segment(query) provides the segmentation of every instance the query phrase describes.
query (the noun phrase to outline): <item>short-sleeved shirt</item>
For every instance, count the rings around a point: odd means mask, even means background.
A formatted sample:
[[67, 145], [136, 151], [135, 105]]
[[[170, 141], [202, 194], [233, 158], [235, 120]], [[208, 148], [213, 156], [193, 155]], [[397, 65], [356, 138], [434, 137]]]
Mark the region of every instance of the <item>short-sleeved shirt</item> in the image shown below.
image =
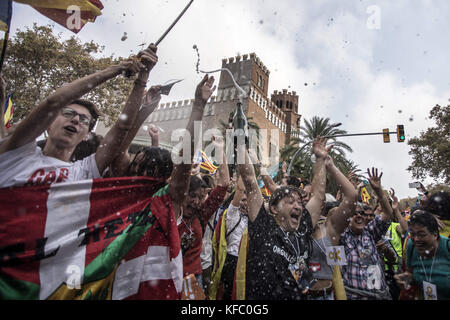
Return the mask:
[[101, 178], [97, 165], [94, 154], [81, 160], [72, 163], [62, 161], [56, 158], [46, 156], [42, 153], [42, 149], [38, 147], [35, 140], [18, 148], [0, 154], [0, 188], [15, 186], [51, 184], [69, 181], [76, 181], [97, 178]]
[[247, 257], [246, 282], [246, 299], [253, 300], [298, 300], [306, 298], [301, 293], [305, 287], [305, 281], [312, 281], [312, 275], [308, 267], [309, 260], [311, 252], [311, 236], [313, 229], [310, 214], [305, 208], [302, 214], [300, 226], [297, 232], [286, 233], [280, 227], [273, 217], [266, 212], [263, 205], [254, 221], [248, 221], [248, 228], [249, 244]]
[[450, 300], [450, 240], [440, 235], [439, 248], [434, 258], [434, 264], [433, 262], [433, 258], [429, 259], [421, 259], [411, 239], [410, 238], [407, 244], [406, 257], [406, 267], [413, 270], [413, 278], [415, 283], [419, 286], [419, 290], [422, 290], [422, 285], [423, 281], [426, 281], [436, 285], [437, 295], [437, 300]]
[[248, 216], [240, 212], [240, 208], [230, 204], [226, 216], [226, 234], [229, 234], [227, 238], [227, 253], [237, 257], [238, 255], [239, 248], [242, 235], [248, 224]]
[[[377, 215], [368, 225], [364, 227], [361, 235], [355, 235], [348, 226], [341, 236], [340, 242], [344, 247], [346, 255], [347, 265], [341, 267], [344, 285], [348, 287], [373, 293], [377, 293], [387, 290], [387, 286], [383, 267], [375, 244], [385, 235], [392, 221], [386, 221], [381, 218], [381, 215]], [[347, 298], [351, 300], [354, 299], [364, 299], [366, 298], [351, 293], [347, 293]]]

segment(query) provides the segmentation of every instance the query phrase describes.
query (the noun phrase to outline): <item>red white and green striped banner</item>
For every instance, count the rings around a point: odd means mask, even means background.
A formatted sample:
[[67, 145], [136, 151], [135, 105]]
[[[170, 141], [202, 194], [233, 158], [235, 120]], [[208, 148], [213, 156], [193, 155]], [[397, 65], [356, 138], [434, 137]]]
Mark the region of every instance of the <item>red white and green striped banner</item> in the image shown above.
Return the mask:
[[56, 184], [48, 186], [5, 188], [0, 190], [0, 299], [176, 299], [181, 298], [182, 284], [182, 258], [176, 220], [167, 187], [152, 178], [138, 177], [98, 179]]

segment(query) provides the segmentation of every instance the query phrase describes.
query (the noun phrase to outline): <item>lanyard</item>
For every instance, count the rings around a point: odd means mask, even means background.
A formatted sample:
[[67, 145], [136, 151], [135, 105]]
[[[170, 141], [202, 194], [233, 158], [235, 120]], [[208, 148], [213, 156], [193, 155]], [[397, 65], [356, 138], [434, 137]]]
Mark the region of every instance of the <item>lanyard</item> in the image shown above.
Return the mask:
[[419, 254], [419, 258], [421, 262], [425, 277], [425, 278], [427, 281], [427, 282], [431, 283], [432, 271], [434, 264], [437, 251], [437, 247], [436, 246], [434, 257], [433, 255], [432, 265], [431, 263], [430, 275], [428, 279], [427, 274], [424, 266], [422, 257]]
[[[323, 245], [323, 249], [320, 245], [316, 239], [312, 238], [315, 243], [316, 243], [319, 248], [324, 254], [326, 257], [326, 252], [325, 250], [326, 246], [324, 241], [324, 237], [326, 237], [327, 233], [325, 233], [325, 236], [321, 238], [321, 241]], [[319, 225], [319, 228], [322, 229], [321, 225]], [[325, 230], [326, 232], [326, 229]]]
[[298, 238], [296, 237], [295, 237], [297, 244], [297, 250], [295, 247], [284, 230], [279, 226], [281, 230], [285, 236], [285, 237], [294, 250], [296, 254], [297, 262], [300, 256], [300, 247], [298, 242]]

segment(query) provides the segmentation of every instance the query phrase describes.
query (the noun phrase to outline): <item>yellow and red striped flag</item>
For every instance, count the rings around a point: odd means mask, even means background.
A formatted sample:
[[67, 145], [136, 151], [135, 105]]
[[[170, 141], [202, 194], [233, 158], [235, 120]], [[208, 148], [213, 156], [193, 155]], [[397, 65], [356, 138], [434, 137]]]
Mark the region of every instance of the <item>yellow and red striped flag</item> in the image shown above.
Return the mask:
[[200, 168], [204, 170], [205, 170], [211, 174], [214, 174], [217, 170], [219, 166], [214, 165], [214, 164], [206, 155], [203, 150], [199, 150], [196, 162], [200, 163]]
[[17, 2], [30, 5], [31, 6], [42, 14], [66, 28], [76, 33], [80, 31], [86, 23], [95, 21], [96, 17], [102, 14], [103, 5], [100, 0], [14, 0]]

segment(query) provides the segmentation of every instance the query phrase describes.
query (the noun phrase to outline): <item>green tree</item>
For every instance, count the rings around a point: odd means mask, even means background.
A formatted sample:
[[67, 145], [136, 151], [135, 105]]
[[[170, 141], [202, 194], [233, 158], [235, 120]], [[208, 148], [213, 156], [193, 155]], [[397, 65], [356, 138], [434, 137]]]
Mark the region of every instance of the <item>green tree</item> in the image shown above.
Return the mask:
[[450, 105], [444, 106], [436, 105], [430, 112], [429, 119], [434, 119], [436, 123], [435, 127], [428, 128], [425, 132], [421, 132], [420, 137], [415, 137], [409, 140], [408, 145], [412, 147], [408, 154], [413, 156], [413, 163], [406, 169], [411, 172], [413, 177], [419, 179], [423, 179], [429, 176], [439, 181], [443, 181], [448, 184], [450, 181], [450, 167], [449, 163], [450, 155]]
[[[38, 27], [35, 23], [32, 28], [28, 28], [24, 31], [18, 30], [14, 37], [9, 41], [2, 73], [7, 83], [7, 93], [13, 92], [14, 112], [14, 123], [23, 118], [41, 101], [58, 88], [79, 78], [105, 68], [110, 65], [119, 63], [124, 58], [100, 57], [104, 49], [94, 42], [81, 43], [79, 39], [74, 36], [63, 41], [61, 34], [54, 34], [51, 25]], [[96, 88], [82, 97], [95, 103], [103, 114], [101, 118], [107, 126], [112, 124], [117, 118], [131, 90], [132, 82], [124, 77], [117, 77]]]
[[[317, 136], [328, 136], [346, 134], [347, 131], [336, 128], [341, 125], [338, 123], [332, 123], [329, 118], [322, 118], [315, 116], [309, 120], [304, 119], [304, 125], [300, 127], [297, 137], [292, 138], [289, 144], [283, 147], [280, 151], [280, 158], [289, 164], [297, 150], [302, 146], [309, 143], [296, 157], [292, 165], [291, 174], [308, 180], [312, 178], [313, 164], [311, 157], [311, 142], [315, 140]], [[357, 165], [345, 157], [347, 151], [352, 152], [352, 148], [345, 143], [334, 138], [330, 138], [327, 144], [333, 144], [334, 147], [330, 153], [333, 158], [335, 164], [346, 176], [352, 171], [360, 172]], [[331, 193], [335, 195], [337, 191], [338, 187], [331, 179], [327, 184], [327, 192]]]

